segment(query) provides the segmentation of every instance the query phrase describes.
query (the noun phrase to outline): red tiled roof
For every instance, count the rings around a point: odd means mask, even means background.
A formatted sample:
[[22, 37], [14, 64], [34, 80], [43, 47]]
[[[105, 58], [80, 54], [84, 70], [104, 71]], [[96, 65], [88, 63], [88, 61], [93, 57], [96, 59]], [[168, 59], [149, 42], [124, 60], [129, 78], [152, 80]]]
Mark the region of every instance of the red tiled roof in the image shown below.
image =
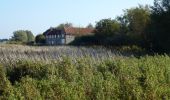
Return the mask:
[[94, 31], [94, 29], [90, 28], [79, 28], [71, 27], [67, 27], [69, 28], [64, 28], [66, 34], [71, 35], [89, 35], [93, 33]]
[[50, 35], [61, 34], [62, 30], [63, 31], [68, 35], [73, 35], [77, 36], [88, 35], [93, 34], [94, 30], [95, 29], [87, 28], [82, 28], [68, 27], [67, 28], [65, 27], [64, 29], [60, 29], [52, 28], [48, 29], [47, 31], [42, 34], [46, 35]]

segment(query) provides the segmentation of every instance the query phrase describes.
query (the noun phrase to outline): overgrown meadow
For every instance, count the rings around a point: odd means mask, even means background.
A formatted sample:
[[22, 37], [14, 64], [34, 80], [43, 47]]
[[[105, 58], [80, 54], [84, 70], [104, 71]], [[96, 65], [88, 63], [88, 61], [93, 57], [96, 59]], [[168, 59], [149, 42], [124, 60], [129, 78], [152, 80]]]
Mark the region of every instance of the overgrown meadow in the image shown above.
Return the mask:
[[115, 50], [102, 47], [71, 47], [67, 46], [51, 47], [40, 47], [18, 46], [7, 46], [5, 45], [0, 47], [0, 99], [5, 100], [71, 100], [170, 100], [170, 57], [167, 55], [162, 55], [146, 56], [137, 57], [131, 52], [122, 52]]

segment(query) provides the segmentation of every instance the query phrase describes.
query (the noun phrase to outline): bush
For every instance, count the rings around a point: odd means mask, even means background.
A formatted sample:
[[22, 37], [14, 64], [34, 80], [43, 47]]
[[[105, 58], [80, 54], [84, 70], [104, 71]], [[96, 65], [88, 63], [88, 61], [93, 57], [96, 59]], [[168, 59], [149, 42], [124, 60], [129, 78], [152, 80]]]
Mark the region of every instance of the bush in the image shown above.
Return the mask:
[[69, 44], [74, 45], [82, 45], [80, 46], [85, 45], [93, 45], [97, 44], [97, 40], [95, 36], [91, 35], [87, 36], [84, 36], [76, 37], [74, 41]]
[[[5, 99], [50, 99], [71, 100], [69, 99], [76, 100], [86, 100], [97, 99], [101, 100], [108, 99], [114, 100], [116, 99], [120, 99], [124, 100], [125, 99], [129, 100], [134, 99], [144, 100], [163, 99], [170, 99], [170, 66], [169, 68], [170, 62], [170, 57], [165, 55], [166, 56], [161, 56], [155, 55], [157, 56], [146, 56], [139, 58], [132, 57], [124, 58], [107, 59], [98, 63], [89, 63], [93, 58], [81, 58], [76, 60], [76, 62], [70, 58], [64, 58], [60, 61], [50, 62], [52, 63], [47, 64], [40, 62], [35, 63], [27, 61], [21, 61], [13, 64], [13, 66], [7, 66], [7, 74], [4, 70], [4, 67], [0, 67], [1, 89], [0, 98]], [[10, 83], [14, 83], [11, 86]], [[8, 81], [8, 76], [9, 78], [10, 81]]]
[[11, 65], [13, 66], [8, 67], [8, 73], [7, 71], [9, 78], [10, 81], [12, 81], [10, 82], [14, 84], [15, 82], [20, 81], [21, 78], [24, 77], [28, 76], [32, 78], [40, 79], [46, 77], [47, 77], [48, 71], [49, 71], [47, 67], [51, 67], [45, 64], [39, 63], [32, 63], [29, 61], [20, 61], [18, 62], [17, 62], [15, 66]]

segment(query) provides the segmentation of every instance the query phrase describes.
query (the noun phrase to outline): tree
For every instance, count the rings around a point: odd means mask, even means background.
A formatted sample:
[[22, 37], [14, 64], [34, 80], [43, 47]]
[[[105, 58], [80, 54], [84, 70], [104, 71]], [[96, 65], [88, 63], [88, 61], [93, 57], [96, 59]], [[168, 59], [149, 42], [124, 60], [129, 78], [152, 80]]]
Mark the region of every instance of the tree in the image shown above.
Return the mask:
[[119, 33], [122, 35], [127, 35], [129, 31], [129, 25], [128, 27], [129, 23], [129, 20], [128, 22], [127, 16], [123, 15], [122, 16], [118, 16], [116, 19], [117, 21], [120, 25], [120, 29]]
[[120, 26], [120, 32], [119, 30], [120, 35], [119, 40], [120, 40], [124, 43], [127, 42], [129, 42], [125, 44], [134, 45], [138, 45], [144, 47], [147, 42], [146, 43], [147, 39], [146, 38], [148, 25], [150, 24], [150, 16], [151, 12], [149, 6], [146, 5], [146, 6], [139, 5], [138, 7], [127, 9], [125, 10], [123, 15], [118, 17], [117, 18], [117, 22], [119, 22]]
[[86, 28], [90, 28], [93, 29], [94, 28], [92, 24], [90, 24], [92, 23], [88, 24]]
[[101, 36], [104, 37], [102, 36], [107, 37], [113, 36], [118, 33], [119, 33], [120, 28], [120, 24], [115, 20], [109, 19], [103, 19], [98, 22], [97, 23], [95, 28], [96, 30], [95, 34], [96, 32], [96, 36]]
[[34, 41], [34, 36], [32, 32], [27, 30], [17, 30], [19, 31], [14, 31], [13, 34], [12, 41], [24, 43], [29, 43]]
[[35, 39], [36, 43], [39, 44], [45, 44], [46, 40], [44, 35], [42, 34], [40, 34], [36, 36]]
[[153, 14], [160, 14], [169, 10], [170, 8], [170, 1], [168, 0], [154, 0], [154, 6], [152, 6]]
[[32, 32], [31, 31], [27, 31], [26, 29], [25, 33], [26, 32], [28, 40], [27, 41], [27, 42], [31, 42], [35, 41], [35, 38]]
[[145, 6], [139, 5], [139, 7], [137, 7], [129, 9], [126, 10], [125, 13], [124, 17], [127, 19], [128, 27], [129, 27], [129, 31], [130, 35], [134, 36], [135, 37], [140, 37], [144, 38], [146, 36], [144, 36], [146, 32], [146, 28], [147, 28], [150, 22], [150, 10], [148, 6]]
[[12, 40], [18, 42], [27, 42], [28, 39], [27, 34], [26, 32], [22, 30], [18, 30], [18, 31], [13, 32], [13, 35]]
[[62, 28], [67, 27], [65, 28], [72, 27], [73, 27], [73, 24], [71, 23], [65, 23], [58, 25], [57, 28]]
[[163, 52], [170, 52], [170, 25], [169, 27], [170, 23], [170, 1], [168, 0], [155, 0], [154, 2], [154, 6], [152, 6], [151, 23], [149, 29], [148, 35], [147, 37], [149, 41], [150, 39], [150, 49], [151, 47], [154, 51]]

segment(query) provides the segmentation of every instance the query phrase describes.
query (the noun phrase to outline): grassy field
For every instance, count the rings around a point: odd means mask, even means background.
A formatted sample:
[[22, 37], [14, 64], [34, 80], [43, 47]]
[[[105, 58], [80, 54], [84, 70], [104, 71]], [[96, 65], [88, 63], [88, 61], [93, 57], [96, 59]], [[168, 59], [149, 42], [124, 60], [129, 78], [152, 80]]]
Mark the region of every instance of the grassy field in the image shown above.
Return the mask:
[[5, 45], [0, 47], [0, 81], [0, 99], [15, 100], [54, 100], [170, 100], [170, 57], [166, 55], [145, 56], [136, 58], [132, 53], [125, 54], [125, 53], [116, 50], [108, 49], [101, 47], [68, 47], [63, 46], [55, 47], [40, 47], [18, 46], [11, 45], [6, 46]]

